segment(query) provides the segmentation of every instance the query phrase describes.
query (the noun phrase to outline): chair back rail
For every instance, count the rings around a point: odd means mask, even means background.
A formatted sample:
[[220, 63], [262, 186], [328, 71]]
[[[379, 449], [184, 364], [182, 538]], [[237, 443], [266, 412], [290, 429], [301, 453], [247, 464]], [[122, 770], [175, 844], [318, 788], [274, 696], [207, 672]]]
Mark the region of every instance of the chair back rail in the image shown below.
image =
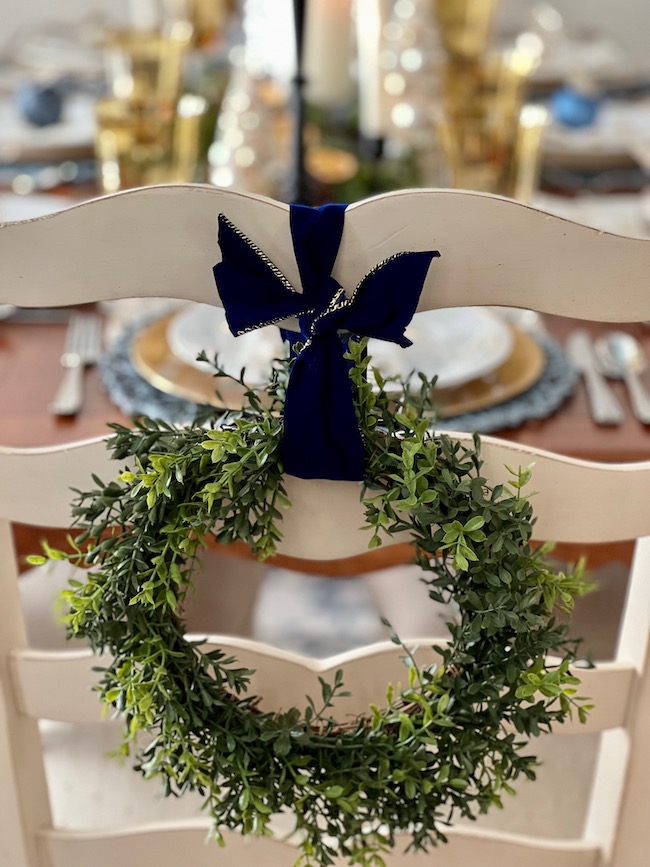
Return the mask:
[[[413, 190], [385, 194], [349, 207], [343, 237], [333, 273], [350, 292], [369, 269], [391, 255], [406, 250], [440, 249], [442, 258], [431, 265], [418, 310], [460, 305], [508, 305], [557, 314], [602, 321], [627, 322], [650, 319], [650, 302], [645, 288], [650, 267], [650, 241], [607, 234], [512, 201], [487, 194], [452, 190]], [[29, 307], [57, 306], [128, 297], [179, 297], [220, 306], [211, 268], [221, 259], [217, 241], [217, 216], [222, 212], [254, 241], [297, 289], [300, 282], [290, 235], [288, 207], [259, 196], [209, 187], [176, 185], [139, 189], [88, 202], [39, 219], [0, 225], [0, 301]]]
[[[381, 707], [385, 702], [386, 684], [404, 683], [407, 675], [403, 662], [404, 653], [391, 642], [383, 642], [323, 660], [317, 666], [314, 659], [265, 645], [227, 636], [208, 637], [204, 647], [207, 651], [218, 647], [235, 656], [242, 665], [255, 669], [250, 686], [251, 693], [261, 696], [260, 708], [268, 710], [305, 705], [305, 695], [317, 698], [320, 692], [318, 677], [332, 677], [340, 668], [346, 688], [353, 696], [335, 699], [333, 703], [334, 712], [344, 718], [368, 713], [371, 702]], [[112, 714], [103, 714], [97, 695], [91, 691], [97, 680], [96, 666], [102, 666], [102, 658], [84, 650], [59, 651], [26, 650], [13, 653], [11, 669], [19, 709], [25, 716], [84, 724], [108, 721]], [[593, 669], [574, 668], [581, 681], [581, 691], [596, 705], [584, 725], [575, 718], [563, 724], [562, 732], [582, 734], [625, 726], [638, 688], [638, 671], [631, 662], [601, 662]], [[415, 658], [422, 664], [435, 664], [439, 658], [427, 637], [408, 636], [405, 640], [410, 648], [417, 647]], [[436, 640], [437, 645], [444, 646], [446, 641]]]

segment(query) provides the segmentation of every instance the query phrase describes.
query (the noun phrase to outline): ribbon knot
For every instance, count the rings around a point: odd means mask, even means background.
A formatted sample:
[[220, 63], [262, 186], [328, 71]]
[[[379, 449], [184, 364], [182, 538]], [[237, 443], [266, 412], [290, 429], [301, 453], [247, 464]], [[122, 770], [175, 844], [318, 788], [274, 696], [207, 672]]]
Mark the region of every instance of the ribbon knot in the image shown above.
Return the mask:
[[403, 334], [415, 311], [431, 260], [440, 254], [436, 251], [399, 253], [380, 263], [364, 276], [350, 297], [331, 274], [338, 252], [344, 224], [345, 205], [327, 205], [317, 209], [292, 204], [289, 214], [292, 238], [304, 292], [299, 293], [259, 247], [220, 213], [218, 238], [223, 260], [214, 267], [214, 276], [230, 330], [235, 336], [290, 317], [297, 317], [301, 334], [286, 334], [297, 357], [292, 364], [285, 398], [282, 455], [285, 472], [299, 477], [360, 481], [364, 475], [364, 446], [355, 412], [353, 387], [344, 353], [349, 334], [388, 340], [406, 348], [412, 342]]

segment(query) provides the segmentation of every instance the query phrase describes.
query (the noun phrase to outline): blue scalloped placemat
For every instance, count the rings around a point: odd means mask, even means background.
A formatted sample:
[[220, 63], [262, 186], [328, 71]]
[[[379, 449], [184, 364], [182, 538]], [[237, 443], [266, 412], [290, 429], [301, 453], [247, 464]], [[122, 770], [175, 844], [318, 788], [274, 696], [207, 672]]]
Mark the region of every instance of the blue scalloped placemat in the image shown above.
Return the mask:
[[[541, 346], [546, 357], [546, 364], [541, 378], [524, 393], [490, 408], [441, 420], [436, 428], [486, 433], [518, 426], [526, 420], [546, 418], [558, 408], [575, 387], [578, 375], [558, 343], [546, 334], [536, 334], [535, 338]], [[146, 322], [140, 321], [127, 327], [105, 353], [100, 363], [100, 371], [103, 382], [112, 401], [127, 416], [147, 416], [179, 424], [188, 423], [195, 414], [196, 404], [160, 391], [138, 374], [130, 359], [131, 342]]]

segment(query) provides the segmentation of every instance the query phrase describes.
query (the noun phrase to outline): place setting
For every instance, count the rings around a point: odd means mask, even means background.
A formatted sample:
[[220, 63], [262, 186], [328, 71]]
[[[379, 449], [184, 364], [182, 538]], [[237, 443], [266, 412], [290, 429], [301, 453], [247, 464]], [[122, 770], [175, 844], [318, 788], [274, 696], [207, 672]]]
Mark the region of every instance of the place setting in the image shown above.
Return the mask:
[[[439, 411], [438, 426], [447, 428], [459, 427], [487, 431], [516, 426], [528, 418], [549, 416], [573, 390], [578, 376], [557, 342], [542, 330], [538, 317], [531, 325], [525, 311], [471, 307], [442, 309], [416, 314], [405, 335], [414, 343], [404, 350], [378, 340], [369, 339], [368, 352], [383, 378], [398, 377], [416, 390], [420, 384], [412, 371], [421, 370], [429, 377], [438, 376], [434, 400]], [[116, 326], [117, 333], [100, 361], [100, 371], [110, 397], [126, 415], [149, 415], [177, 423], [192, 417], [200, 405], [235, 408], [241, 405], [245, 389], [237, 382], [243, 370], [247, 386], [262, 392], [269, 381], [274, 359], [285, 357], [289, 351], [278, 326], [270, 325], [235, 339], [229, 331], [223, 309], [212, 305], [193, 304], [157, 306], [157, 311], [143, 314], [139, 320]], [[220, 366], [232, 379], [215, 379], [213, 365], [196, 359], [202, 351], [211, 360], [217, 357]], [[112, 315], [120, 315], [108, 304], [109, 324]]]
[[66, 168], [71, 172], [70, 166], [92, 160], [94, 153], [95, 124], [94, 104], [102, 83], [101, 53], [98, 46], [98, 24], [89, 18], [80, 21], [74, 30], [46, 21], [18, 33], [11, 47], [0, 58], [0, 164], [32, 171], [37, 167], [68, 163], [58, 181], [74, 180], [75, 176], [65, 178]]
[[630, 168], [644, 163], [648, 160], [642, 156], [642, 150], [650, 137], [650, 100], [645, 96], [629, 99], [617, 99], [599, 96], [594, 101], [591, 119], [584, 123], [570, 122], [570, 118], [563, 120], [561, 111], [554, 114], [554, 121], [545, 132], [542, 149], [544, 165], [578, 170]]

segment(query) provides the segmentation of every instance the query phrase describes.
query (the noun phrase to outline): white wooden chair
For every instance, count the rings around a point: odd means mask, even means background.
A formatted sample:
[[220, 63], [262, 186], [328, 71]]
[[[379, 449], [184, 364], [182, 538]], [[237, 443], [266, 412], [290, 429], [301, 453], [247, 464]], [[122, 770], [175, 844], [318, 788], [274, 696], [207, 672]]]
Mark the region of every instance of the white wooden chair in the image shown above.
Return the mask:
[[[10, 521], [45, 526], [68, 525], [70, 486], [83, 487], [91, 472], [111, 474], [102, 440], [54, 448], [0, 450], [0, 860], [1, 867], [126, 867], [192, 865], [292, 865], [297, 853], [280, 839], [247, 840], [228, 834], [226, 850], [205, 842], [207, 823], [193, 800], [161, 800], [156, 787], [103, 755], [115, 736], [114, 723], [102, 721], [97, 698], [89, 690], [97, 660], [83, 647], [46, 652], [29, 647], [10, 532]], [[650, 686], [647, 644], [650, 615], [650, 463], [607, 466], [572, 460], [483, 437], [486, 474], [495, 482], [505, 476], [504, 465], [535, 463], [537, 537], [579, 543], [639, 538], [615, 659], [580, 672], [584, 691], [597, 705], [586, 726], [568, 724], [559, 738], [570, 739], [569, 756], [578, 756], [576, 738], [600, 733], [584, 828], [571, 839], [557, 838], [557, 828], [514, 834], [478, 824], [453, 828], [450, 844], [427, 855], [391, 855], [392, 867], [430, 864], [439, 867], [642, 867], [650, 849], [650, 825], [646, 815], [650, 797]], [[410, 191], [382, 196], [350, 207], [335, 274], [344, 285], [354, 285], [373, 264], [400, 250], [440, 249], [443, 257], [430, 269], [419, 309], [464, 305], [509, 305], [605, 321], [650, 320], [647, 280], [650, 273], [650, 243], [604, 234], [493, 196], [455, 191]], [[33, 307], [152, 295], [219, 304], [211, 272], [217, 259], [216, 216], [221, 211], [251, 236], [295, 285], [300, 285], [290, 238], [287, 206], [256, 197], [204, 187], [171, 186], [132, 191], [87, 203], [47, 218], [0, 226], [0, 301]], [[270, 708], [300, 704], [319, 674], [342, 667], [354, 698], [347, 714], [382, 701], [387, 681], [399, 679], [402, 666], [393, 644], [374, 645], [328, 660], [311, 660], [242, 639], [212, 637], [257, 672], [252, 686]], [[367, 546], [357, 488], [353, 483], [286, 480], [293, 506], [284, 519], [283, 553], [322, 560], [362, 553]], [[554, 790], [558, 796], [568, 788], [577, 762], [562, 759]], [[538, 790], [534, 783], [525, 797], [534, 799]]]

